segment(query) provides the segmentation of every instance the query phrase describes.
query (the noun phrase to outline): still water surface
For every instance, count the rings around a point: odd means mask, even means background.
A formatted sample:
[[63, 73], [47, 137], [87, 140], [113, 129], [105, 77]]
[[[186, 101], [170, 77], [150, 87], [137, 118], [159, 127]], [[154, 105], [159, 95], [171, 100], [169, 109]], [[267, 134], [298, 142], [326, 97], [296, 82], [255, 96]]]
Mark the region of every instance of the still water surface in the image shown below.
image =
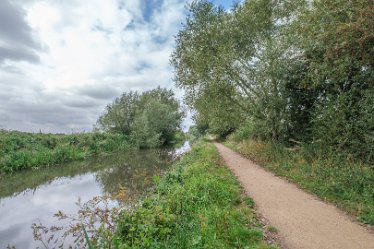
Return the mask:
[[40, 222], [47, 227], [53, 225], [57, 220], [52, 216], [59, 210], [72, 214], [77, 212], [79, 207], [75, 205], [79, 197], [84, 203], [96, 196], [115, 193], [123, 186], [126, 190], [126, 194], [131, 198], [135, 198], [146, 191], [152, 184], [152, 176], [160, 174], [169, 167], [175, 158], [189, 149], [189, 145], [187, 141], [182, 147], [175, 149], [147, 150], [118, 153], [108, 156], [88, 160], [80, 162], [76, 162], [40, 170], [21, 172], [13, 175], [0, 178], [0, 249], [6, 248], [8, 244], [20, 249], [42, 247], [41, 243], [34, 241], [32, 233], [31, 224]]

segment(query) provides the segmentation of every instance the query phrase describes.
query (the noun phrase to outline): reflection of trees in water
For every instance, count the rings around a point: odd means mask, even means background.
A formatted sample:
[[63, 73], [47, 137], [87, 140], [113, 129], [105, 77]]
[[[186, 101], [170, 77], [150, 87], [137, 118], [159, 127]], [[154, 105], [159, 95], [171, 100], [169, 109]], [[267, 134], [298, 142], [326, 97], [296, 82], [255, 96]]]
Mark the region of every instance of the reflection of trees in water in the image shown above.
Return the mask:
[[123, 154], [97, 163], [101, 165], [105, 163], [106, 167], [96, 172], [96, 181], [101, 187], [105, 195], [94, 197], [86, 203], [77, 202], [79, 210], [76, 214], [67, 214], [59, 210], [54, 216], [58, 218], [58, 221], [50, 227], [44, 225], [40, 222], [32, 225], [34, 240], [39, 241], [44, 244], [48, 248], [56, 248], [61, 245], [67, 240], [75, 241], [77, 248], [86, 248], [86, 242], [83, 227], [87, 230], [91, 242], [97, 244], [103, 243], [106, 245], [101, 248], [107, 248], [111, 245], [112, 237], [115, 233], [115, 221], [121, 211], [131, 208], [132, 201], [152, 185], [152, 177], [164, 171], [172, 162], [173, 154], [169, 150], [158, 150], [134, 151], [131, 153]]
[[45, 168], [38, 170], [27, 170], [15, 173], [16, 174], [4, 176], [0, 178], [0, 198], [15, 195], [24, 191], [29, 190], [36, 191], [41, 185], [46, 184], [50, 184], [54, 180], [61, 177], [67, 177], [71, 178], [79, 175], [98, 170], [106, 166], [95, 162], [95, 158], [93, 158], [88, 160], [69, 163], [61, 165], [57, 165], [49, 168]]
[[[105, 192], [110, 193], [117, 192], [119, 184], [131, 190], [140, 185], [133, 180], [132, 176], [141, 175], [140, 171], [146, 169], [150, 171], [145, 175], [149, 175], [156, 172], [152, 167], [164, 168], [171, 160], [174, 148], [169, 149], [149, 150], [121, 152], [102, 157], [93, 158], [83, 161], [65, 164], [39, 170], [34, 170], [24, 171], [0, 178], [0, 198], [14, 195], [27, 190], [35, 191], [41, 184], [48, 184], [61, 177], [67, 177], [72, 178], [78, 175], [85, 174], [91, 172], [98, 172], [98, 181], [102, 186]], [[139, 173], [135, 174], [137, 168]]]
[[140, 195], [148, 188], [152, 185], [152, 177], [159, 174], [171, 164], [172, 156], [167, 150], [148, 150], [144, 151], [136, 151], [126, 156], [126, 158], [106, 169], [98, 172], [96, 178], [98, 183], [102, 186], [103, 192], [110, 194], [117, 193], [120, 189], [120, 187], [124, 187], [129, 198]]

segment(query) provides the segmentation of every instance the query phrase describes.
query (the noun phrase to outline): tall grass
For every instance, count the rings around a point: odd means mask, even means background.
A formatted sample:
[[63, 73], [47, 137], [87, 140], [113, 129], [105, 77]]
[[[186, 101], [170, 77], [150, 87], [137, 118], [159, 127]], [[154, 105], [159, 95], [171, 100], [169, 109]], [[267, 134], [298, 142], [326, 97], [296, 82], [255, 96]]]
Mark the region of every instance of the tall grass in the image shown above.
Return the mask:
[[126, 136], [116, 134], [94, 133], [87, 133], [66, 135], [44, 134], [38, 134], [13, 131], [0, 131], [0, 174], [5, 173], [11, 173], [19, 170], [33, 168], [49, 166], [71, 161], [78, 160], [94, 155], [111, 152], [129, 147], [129, 143]]
[[352, 159], [352, 156], [345, 154], [340, 154], [332, 149], [328, 150], [323, 146], [315, 144], [306, 144], [291, 148], [287, 148], [283, 145], [274, 143], [251, 139], [238, 142], [232, 139], [226, 142], [226, 145], [249, 157], [271, 171], [296, 183], [304, 189], [317, 195], [321, 198], [332, 202], [354, 215], [361, 221], [365, 223], [374, 225], [374, 169], [372, 165], [366, 165]]
[[142, 201], [130, 211], [123, 211], [118, 220], [117, 238], [120, 243], [119, 248], [273, 248], [263, 242], [263, 234], [257, 222], [253, 211], [246, 203], [242, 195], [242, 190], [235, 178], [227, 168], [220, 166], [218, 153], [212, 144], [201, 143], [196, 145], [191, 153], [183, 157], [161, 180], [155, 179], [158, 183], [154, 194]]

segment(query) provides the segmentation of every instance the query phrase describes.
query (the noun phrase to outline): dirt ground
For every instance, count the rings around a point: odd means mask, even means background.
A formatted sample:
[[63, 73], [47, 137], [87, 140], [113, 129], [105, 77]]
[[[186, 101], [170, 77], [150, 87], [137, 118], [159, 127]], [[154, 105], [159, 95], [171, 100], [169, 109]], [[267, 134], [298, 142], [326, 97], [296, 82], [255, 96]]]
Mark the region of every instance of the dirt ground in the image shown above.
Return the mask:
[[244, 157], [219, 143], [214, 143], [224, 161], [237, 177], [248, 195], [255, 201], [257, 212], [269, 221], [271, 225], [277, 228], [282, 247], [292, 249], [374, 249], [374, 234], [366, 228], [355, 222], [343, 212], [332, 205], [325, 203], [314, 196], [307, 193], [290, 183], [268, 172]]

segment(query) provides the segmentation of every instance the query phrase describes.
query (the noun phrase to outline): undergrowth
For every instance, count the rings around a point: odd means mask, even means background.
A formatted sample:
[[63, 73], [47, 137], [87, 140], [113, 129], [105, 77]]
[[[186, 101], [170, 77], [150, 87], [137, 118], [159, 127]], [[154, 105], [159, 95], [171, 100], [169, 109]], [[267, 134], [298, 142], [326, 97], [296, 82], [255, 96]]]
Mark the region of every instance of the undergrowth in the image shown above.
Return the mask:
[[87, 133], [66, 135], [44, 134], [38, 134], [13, 131], [0, 131], [0, 175], [6, 173], [11, 173], [19, 170], [49, 166], [71, 161], [78, 160], [94, 155], [108, 153], [118, 150], [128, 148], [129, 144], [127, 137], [123, 135], [100, 133]]
[[117, 222], [118, 226], [115, 241], [119, 244], [119, 248], [273, 248], [264, 242], [260, 224], [257, 222], [253, 211], [247, 203], [253, 204], [242, 196], [242, 189], [234, 177], [227, 168], [223, 167], [219, 164], [219, 155], [214, 146], [210, 144], [201, 142], [193, 148], [192, 152], [185, 156], [161, 179], [155, 178], [157, 185], [153, 194], [143, 200], [130, 211], [122, 211]]
[[335, 152], [323, 150], [315, 145], [300, 145], [293, 148], [287, 148], [283, 145], [251, 139], [240, 142], [235, 142], [233, 137], [224, 143], [231, 148], [247, 156], [278, 175], [286, 178], [296, 183], [304, 189], [315, 194], [321, 198], [332, 202], [341, 208], [358, 217], [361, 222], [374, 225], [374, 170], [373, 166], [363, 164], [355, 161], [348, 155], [339, 154]]

